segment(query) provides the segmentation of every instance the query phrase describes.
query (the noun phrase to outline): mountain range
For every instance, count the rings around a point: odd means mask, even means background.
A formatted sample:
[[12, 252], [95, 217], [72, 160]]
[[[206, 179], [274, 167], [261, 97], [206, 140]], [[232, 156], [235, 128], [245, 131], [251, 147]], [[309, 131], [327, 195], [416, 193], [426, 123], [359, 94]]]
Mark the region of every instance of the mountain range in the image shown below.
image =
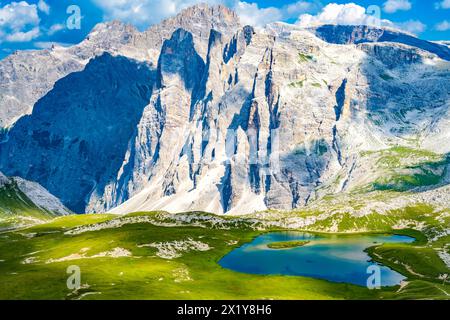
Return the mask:
[[305, 207], [320, 207], [359, 213], [399, 208], [418, 202], [447, 209], [450, 198], [450, 49], [445, 43], [429, 42], [398, 30], [366, 26], [325, 25], [307, 29], [284, 23], [272, 23], [261, 29], [242, 25], [234, 12], [223, 6], [197, 5], [143, 32], [117, 21], [97, 25], [82, 43], [68, 48], [56, 46], [46, 50], [17, 52], [0, 61], [0, 171], [6, 175], [0, 188], [30, 184], [53, 201], [41, 202], [28, 195], [34, 204], [57, 214], [103, 212], [123, 213], [154, 210], [174, 212], [197, 211], [235, 214], [271, 210], [287, 211]]

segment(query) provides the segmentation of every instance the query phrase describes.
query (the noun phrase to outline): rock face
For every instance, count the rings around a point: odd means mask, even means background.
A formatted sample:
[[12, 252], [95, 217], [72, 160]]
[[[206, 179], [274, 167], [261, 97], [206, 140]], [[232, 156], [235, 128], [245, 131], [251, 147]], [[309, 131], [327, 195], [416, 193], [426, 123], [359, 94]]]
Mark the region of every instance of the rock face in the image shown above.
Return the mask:
[[56, 45], [49, 49], [38, 51], [19, 51], [0, 61], [0, 129], [11, 127], [22, 115], [31, 113], [36, 102], [51, 90], [55, 82], [71, 73], [83, 70], [89, 60], [106, 52], [115, 55], [120, 55], [153, 65], [157, 64], [162, 45], [165, 39], [169, 39], [175, 30], [182, 28], [192, 33], [198, 53], [205, 59], [210, 29], [217, 30], [226, 34], [232, 34], [240, 28], [239, 18], [234, 12], [220, 5], [211, 7], [202, 4], [186, 9], [175, 17], [166, 20], [142, 33], [130, 25], [126, 25], [117, 21], [97, 25], [83, 42], [70, 48], [61, 47]]
[[130, 139], [142, 115], [143, 110], [150, 97], [154, 74], [146, 64], [138, 63], [122, 57], [114, 57], [106, 53], [89, 63], [83, 71], [71, 74], [56, 83], [54, 88], [36, 104], [32, 114], [21, 118], [8, 134], [8, 142], [0, 145], [0, 156], [4, 172], [11, 176], [20, 176], [33, 181], [38, 181], [70, 208], [76, 212], [83, 212], [92, 192], [103, 189], [110, 180], [115, 180], [123, 162], [123, 157], [126, 153]]
[[[331, 28], [308, 30], [281, 23], [270, 25], [258, 32], [249, 26], [243, 27], [234, 13], [225, 7], [200, 5], [186, 10], [179, 15], [141, 33], [117, 23], [97, 27], [86, 41], [76, 48], [83, 58], [94, 57], [78, 72], [66, 75], [30, 109], [33, 113], [23, 117], [4, 134], [0, 146], [0, 170], [9, 175], [15, 175], [38, 182], [76, 212], [124, 212], [159, 209], [176, 212], [198, 210], [220, 213], [246, 213], [269, 209], [289, 210], [304, 206], [327, 195], [335, 195], [367, 187], [372, 182], [366, 174], [368, 166], [363, 155], [399, 145], [444, 154], [450, 153], [449, 136], [450, 66], [443, 45], [431, 46], [404, 33], [386, 40], [388, 30], [368, 30], [363, 27]], [[108, 30], [116, 30], [114, 41], [105, 41]], [[1, 110], [15, 108], [1, 104]]]

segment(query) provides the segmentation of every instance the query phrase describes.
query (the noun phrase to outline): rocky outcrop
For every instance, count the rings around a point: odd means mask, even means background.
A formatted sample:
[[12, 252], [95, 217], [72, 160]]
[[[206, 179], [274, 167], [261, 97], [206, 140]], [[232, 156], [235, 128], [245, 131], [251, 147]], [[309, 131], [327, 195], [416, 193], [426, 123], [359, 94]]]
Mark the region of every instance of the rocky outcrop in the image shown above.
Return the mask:
[[0, 196], [3, 200], [0, 204], [0, 213], [5, 219], [5, 215], [18, 214], [16, 215], [27, 214], [26, 210], [31, 209], [35, 211], [40, 210], [47, 214], [58, 215], [67, 215], [71, 213], [60, 201], [60, 200], [48, 192], [45, 188], [34, 182], [28, 181], [18, 177], [8, 178], [0, 172]]
[[107, 53], [90, 62], [83, 71], [72, 74], [58, 81], [53, 89], [37, 103], [31, 115], [21, 118], [8, 133], [8, 141], [0, 145], [1, 171], [11, 176], [18, 176], [38, 182], [55, 195], [74, 212], [83, 213], [90, 198], [97, 193], [103, 193], [104, 188], [111, 180], [115, 180], [121, 167], [128, 145], [150, 97], [155, 76], [153, 71], [145, 64], [135, 62], [122, 57], [113, 57]]
[[412, 47], [419, 48], [425, 51], [435, 54], [439, 57], [448, 61], [450, 61], [450, 49], [444, 45], [420, 39], [414, 36], [398, 30], [387, 28], [380, 28], [369, 26], [355, 26], [333, 25], [324, 25], [310, 29], [320, 38], [327, 42], [339, 44], [357, 44], [371, 42], [388, 42], [404, 44]]

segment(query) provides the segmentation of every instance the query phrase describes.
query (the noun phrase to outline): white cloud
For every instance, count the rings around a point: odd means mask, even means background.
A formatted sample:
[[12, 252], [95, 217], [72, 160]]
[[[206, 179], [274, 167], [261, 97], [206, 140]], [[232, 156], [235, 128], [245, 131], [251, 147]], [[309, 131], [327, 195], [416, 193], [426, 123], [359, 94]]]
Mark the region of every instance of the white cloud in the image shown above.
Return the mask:
[[255, 3], [238, 2], [235, 9], [240, 18], [242, 23], [254, 26], [263, 26], [269, 23], [276, 21], [282, 20], [283, 15], [280, 9], [274, 7], [264, 8], [259, 8], [257, 4]]
[[385, 2], [383, 6], [383, 10], [388, 13], [394, 13], [401, 10], [406, 11], [410, 10], [412, 7], [411, 1], [407, 0], [389, 0]]
[[220, 0], [205, 0], [201, 1], [195, 0], [117, 0], [92, 0], [99, 8], [103, 10], [106, 21], [116, 19], [126, 22], [131, 22], [138, 26], [143, 27], [159, 22], [163, 19], [177, 14], [180, 10], [200, 2], [214, 3], [220, 3]]
[[9, 42], [27, 42], [32, 40], [39, 36], [40, 32], [40, 31], [39, 27], [35, 27], [29, 31], [23, 32], [21, 31], [9, 34], [7, 34], [5, 40]]
[[316, 7], [318, 5], [315, 3], [304, 1], [298, 1], [298, 2], [287, 5], [284, 7], [284, 11], [285, 11], [287, 15], [298, 15], [302, 13], [306, 12]]
[[441, 22], [436, 25], [435, 29], [439, 31], [446, 31], [450, 30], [450, 21], [445, 20]]
[[297, 17], [298, 15], [316, 7], [316, 4], [305, 1], [298, 1], [294, 3], [288, 4], [279, 8], [277, 7], [272, 7], [260, 8], [257, 3], [250, 3], [242, 1], [236, 1], [232, 7], [240, 17], [242, 23], [254, 26], [263, 26], [273, 22], [285, 20], [293, 17]]
[[31, 5], [24, 1], [19, 2], [13, 2], [2, 7], [0, 7], [0, 42], [6, 41], [13, 42], [24, 42], [29, 41], [39, 36], [40, 32], [39, 26], [40, 20], [38, 14], [37, 6], [33, 4]]
[[50, 12], [50, 6], [43, 0], [39, 0], [38, 5], [38, 9], [43, 12], [47, 14], [47, 16]]
[[425, 31], [427, 27], [425, 24], [420, 21], [416, 20], [409, 20], [404, 22], [398, 23], [396, 25], [397, 28], [407, 31], [414, 34], [419, 34]]
[[393, 26], [393, 23], [388, 20], [382, 20], [375, 15], [370, 15], [366, 13], [366, 9], [353, 3], [342, 4], [331, 3], [325, 7], [316, 15], [304, 14], [299, 17], [297, 24], [304, 27], [316, 25], [327, 24], [352, 25], [363, 25], [386, 26]]
[[28, 25], [36, 25], [40, 22], [38, 14], [35, 5], [30, 5], [24, 1], [19, 2], [13, 2], [10, 4], [6, 5], [2, 8], [0, 8], [0, 27], [8, 27], [14, 30], [19, 30]]
[[48, 35], [52, 35], [64, 29], [65, 29], [65, 25], [63, 24], [55, 24], [51, 26], [47, 32]]
[[443, 0], [440, 2], [435, 3], [436, 10], [437, 9], [441, 9], [439, 8], [446, 9], [450, 9], [450, 0]]
[[299, 17], [297, 24], [303, 27], [308, 27], [326, 24], [347, 25], [366, 25], [380, 27], [388, 27], [400, 29], [412, 33], [417, 34], [422, 32], [426, 29], [426, 25], [417, 20], [410, 20], [405, 22], [395, 23], [389, 20], [378, 18], [380, 16], [368, 14], [365, 8], [353, 3], [343, 4], [330, 3], [325, 7], [316, 15], [304, 14]]

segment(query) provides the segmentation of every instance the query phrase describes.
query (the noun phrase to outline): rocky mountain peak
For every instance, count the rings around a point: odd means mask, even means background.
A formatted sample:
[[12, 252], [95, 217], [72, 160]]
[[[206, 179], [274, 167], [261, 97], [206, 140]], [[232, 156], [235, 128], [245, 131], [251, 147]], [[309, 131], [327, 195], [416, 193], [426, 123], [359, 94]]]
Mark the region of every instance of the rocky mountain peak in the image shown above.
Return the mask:
[[[199, 23], [208, 29], [213, 28], [220, 32], [228, 31], [228, 28], [240, 25], [240, 20], [238, 15], [232, 10], [222, 5], [215, 5], [211, 6], [205, 3], [201, 3], [187, 8], [183, 10], [177, 15], [174, 17], [165, 20], [160, 24], [164, 26], [175, 25], [181, 25], [183, 28], [185, 24]], [[151, 26], [150, 30], [152, 30]]]
[[156, 64], [158, 59], [159, 51], [165, 40], [170, 39], [172, 35], [177, 29], [181, 28], [191, 33], [194, 39], [196, 50], [205, 61], [206, 57], [211, 28], [225, 35], [231, 36], [242, 27], [238, 15], [230, 9], [221, 5], [216, 5], [212, 6], [205, 4], [199, 4], [182, 10], [176, 17], [169, 18], [156, 25], [151, 26], [148, 30], [136, 36], [133, 42], [136, 47], [143, 48], [151, 52], [150, 61]]
[[86, 40], [98, 42], [99, 41], [106, 41], [126, 43], [130, 40], [131, 36], [139, 32], [134, 26], [130, 24], [126, 24], [115, 19], [114, 21], [102, 23], [97, 24], [89, 34]]

